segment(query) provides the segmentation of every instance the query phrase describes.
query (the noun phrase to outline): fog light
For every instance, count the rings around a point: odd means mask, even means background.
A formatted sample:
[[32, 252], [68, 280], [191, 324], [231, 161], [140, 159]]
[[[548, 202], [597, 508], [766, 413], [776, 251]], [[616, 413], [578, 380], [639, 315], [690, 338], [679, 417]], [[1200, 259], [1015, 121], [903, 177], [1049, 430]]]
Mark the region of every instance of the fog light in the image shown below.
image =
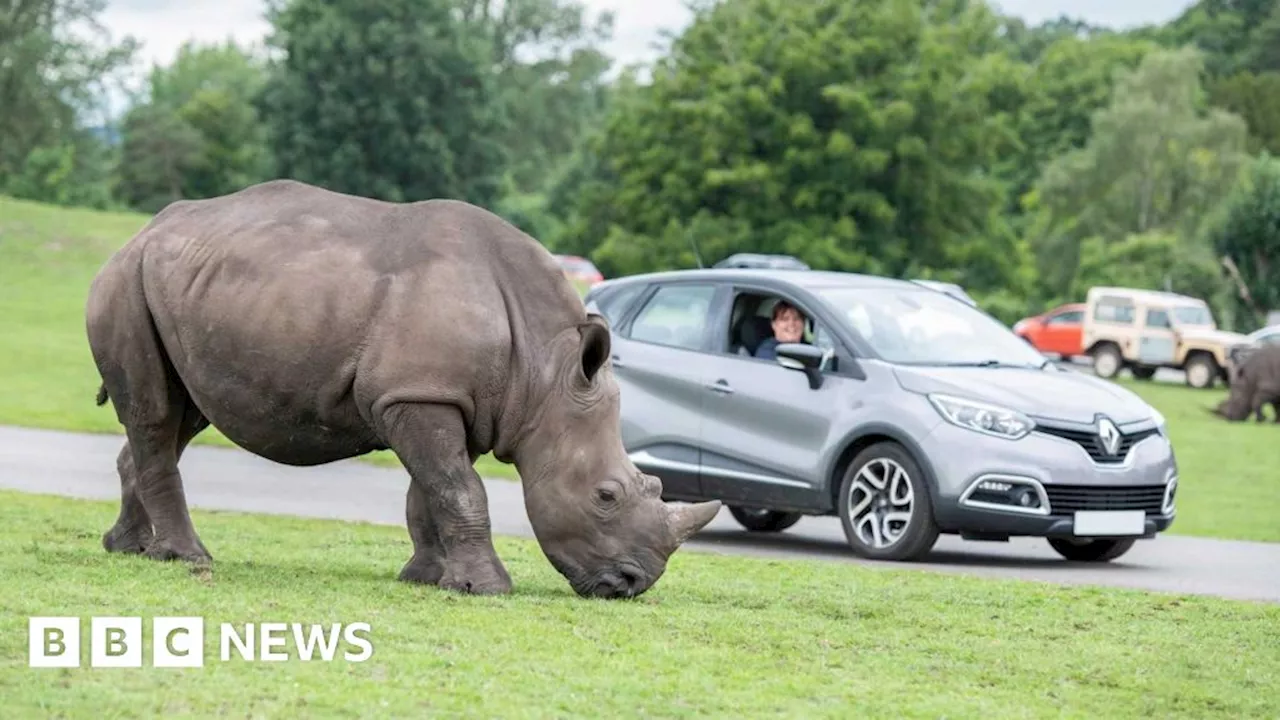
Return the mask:
[[1049, 512], [1048, 502], [1040, 485], [1034, 479], [1003, 476], [999, 479], [991, 478], [984, 478], [975, 483], [961, 496], [960, 503], [965, 506], [992, 509], [1006, 510], [1043, 516]]

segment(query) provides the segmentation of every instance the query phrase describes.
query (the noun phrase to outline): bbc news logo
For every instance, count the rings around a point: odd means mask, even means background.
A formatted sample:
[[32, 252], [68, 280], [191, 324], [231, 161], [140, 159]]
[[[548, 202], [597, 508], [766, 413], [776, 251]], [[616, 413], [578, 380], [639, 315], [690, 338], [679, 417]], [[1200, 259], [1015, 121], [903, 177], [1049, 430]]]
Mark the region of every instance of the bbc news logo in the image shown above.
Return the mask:
[[[350, 662], [364, 662], [372, 656], [373, 648], [368, 635], [372, 630], [367, 622], [302, 625], [298, 623], [265, 622], [238, 624], [220, 623], [218, 657], [221, 662], [230, 661], [234, 654], [247, 661], [284, 662], [296, 658], [301, 661], [333, 661], [343, 646], [342, 658]], [[150, 625], [150, 662], [154, 668], [189, 668], [205, 666], [205, 626], [203, 617], [154, 617]], [[89, 667], [142, 667], [144, 659], [144, 625], [142, 617], [91, 617], [88, 625]], [[48, 668], [80, 667], [82, 659], [80, 617], [30, 617], [29, 622], [29, 666]], [[295, 656], [289, 653], [291, 639]]]

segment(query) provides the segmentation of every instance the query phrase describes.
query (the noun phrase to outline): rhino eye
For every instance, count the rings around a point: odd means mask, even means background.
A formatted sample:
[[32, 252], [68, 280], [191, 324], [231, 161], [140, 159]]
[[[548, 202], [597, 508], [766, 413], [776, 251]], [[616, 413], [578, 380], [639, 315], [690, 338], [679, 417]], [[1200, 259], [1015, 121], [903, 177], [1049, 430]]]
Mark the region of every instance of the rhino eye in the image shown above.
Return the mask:
[[601, 501], [607, 503], [611, 503], [616, 500], [616, 496], [613, 490], [605, 488], [598, 488], [596, 491], [597, 498]]

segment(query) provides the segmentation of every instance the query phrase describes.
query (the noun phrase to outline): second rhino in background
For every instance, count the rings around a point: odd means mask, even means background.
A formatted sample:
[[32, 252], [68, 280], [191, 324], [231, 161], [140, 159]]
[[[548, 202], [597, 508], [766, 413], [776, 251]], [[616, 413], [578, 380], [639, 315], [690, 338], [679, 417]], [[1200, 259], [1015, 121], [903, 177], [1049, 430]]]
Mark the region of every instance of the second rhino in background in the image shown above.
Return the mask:
[[1254, 415], [1257, 422], [1264, 422], [1263, 406], [1271, 404], [1276, 416], [1274, 420], [1280, 424], [1280, 345], [1266, 345], [1252, 353], [1238, 369], [1231, 385], [1228, 397], [1214, 409], [1214, 413], [1228, 420], [1237, 422], [1246, 420], [1250, 414]]

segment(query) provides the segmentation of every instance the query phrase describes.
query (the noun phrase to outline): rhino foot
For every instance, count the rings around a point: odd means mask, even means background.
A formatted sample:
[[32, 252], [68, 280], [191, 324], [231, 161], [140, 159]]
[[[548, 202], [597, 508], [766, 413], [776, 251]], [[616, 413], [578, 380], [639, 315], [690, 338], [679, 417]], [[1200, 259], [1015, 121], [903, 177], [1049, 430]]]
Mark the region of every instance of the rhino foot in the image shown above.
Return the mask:
[[154, 534], [150, 527], [125, 527], [118, 523], [102, 536], [102, 544], [105, 550], [112, 552], [130, 554], [142, 554], [154, 539]]
[[456, 549], [451, 557], [443, 560], [427, 559], [418, 554], [402, 569], [399, 577], [402, 581], [436, 585], [442, 589], [475, 595], [494, 595], [511, 593], [513, 585], [510, 576], [494, 550], [490, 547], [467, 547]]
[[512, 582], [505, 568], [496, 557], [487, 558], [478, 553], [470, 561], [456, 562], [451, 566], [446, 566], [444, 574], [438, 584], [442, 589], [477, 595], [490, 595], [509, 594], [512, 589]]
[[180, 560], [198, 565], [212, 565], [212, 556], [199, 540], [193, 544], [184, 545], [176, 542], [155, 539], [146, 547], [144, 554], [149, 558], [160, 561]]
[[400, 581], [406, 582], [435, 585], [439, 583], [444, 574], [444, 566], [437, 561], [420, 559], [416, 554], [402, 569], [399, 576]]

